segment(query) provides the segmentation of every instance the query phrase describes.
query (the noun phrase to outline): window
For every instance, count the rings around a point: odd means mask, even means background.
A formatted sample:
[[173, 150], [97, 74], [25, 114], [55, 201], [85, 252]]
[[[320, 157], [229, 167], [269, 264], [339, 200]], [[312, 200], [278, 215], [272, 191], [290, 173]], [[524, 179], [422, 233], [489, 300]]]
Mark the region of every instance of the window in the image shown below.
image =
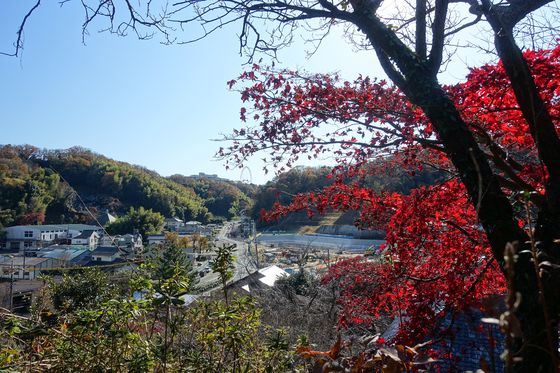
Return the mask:
[[97, 257], [96, 259], [97, 261], [101, 261], [102, 258], [101, 257]]
[[29, 238], [33, 237], [33, 231], [24, 231], [24, 236], [25, 238]]
[[10, 242], [10, 249], [19, 249], [20, 247], [20, 242]]
[[28, 248], [32, 247], [32, 242], [30, 241], [24, 241], [24, 248]]

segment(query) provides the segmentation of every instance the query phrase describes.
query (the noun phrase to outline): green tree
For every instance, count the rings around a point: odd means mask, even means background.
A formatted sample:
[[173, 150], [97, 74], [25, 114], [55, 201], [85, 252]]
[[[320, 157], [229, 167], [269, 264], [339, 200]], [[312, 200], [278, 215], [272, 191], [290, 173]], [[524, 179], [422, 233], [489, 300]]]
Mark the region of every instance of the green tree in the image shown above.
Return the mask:
[[224, 244], [216, 249], [216, 256], [211, 264], [211, 267], [213, 271], [219, 274], [226, 303], [228, 304], [227, 283], [234, 275], [234, 265], [235, 257], [233, 254], [237, 244], [228, 245]]
[[184, 284], [185, 291], [194, 291], [199, 278], [193, 268], [192, 262], [185, 253], [184, 248], [173, 243], [167, 243], [154, 249], [155, 255], [151, 262], [153, 268], [151, 277], [156, 283], [156, 291], [161, 292], [166, 285], [163, 285], [172, 280], [178, 280]]
[[61, 279], [55, 279], [52, 277], [46, 277], [47, 287], [47, 295], [48, 299], [55, 311], [69, 314], [81, 309], [95, 308], [99, 304], [117, 296], [117, 289], [108, 279], [108, 275], [98, 269], [93, 268], [64, 274]]
[[117, 218], [118, 219], [106, 227], [108, 233], [113, 234], [121, 234], [132, 233], [136, 228], [143, 237], [151, 234], [155, 234], [161, 232], [164, 226], [164, 217], [159, 213], [155, 212], [150, 209], [145, 209], [141, 207], [137, 210], [131, 207], [129, 211], [125, 216]]

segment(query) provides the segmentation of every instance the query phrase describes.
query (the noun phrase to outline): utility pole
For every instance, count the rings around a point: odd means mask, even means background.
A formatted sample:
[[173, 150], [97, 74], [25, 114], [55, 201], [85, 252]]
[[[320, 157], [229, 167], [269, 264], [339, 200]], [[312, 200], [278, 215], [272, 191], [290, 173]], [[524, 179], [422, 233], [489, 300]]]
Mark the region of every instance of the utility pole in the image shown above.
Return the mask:
[[11, 254], [10, 256], [11, 260], [10, 280], [10, 288], [9, 303], [10, 307], [9, 308], [12, 313], [13, 311], [13, 295], [14, 275], [14, 258]]
[[259, 259], [258, 245], [257, 240], [257, 235], [255, 219], [254, 221], [252, 218], [251, 223], [251, 227], [252, 239], [254, 243], [256, 259], [257, 270], [260, 268]]

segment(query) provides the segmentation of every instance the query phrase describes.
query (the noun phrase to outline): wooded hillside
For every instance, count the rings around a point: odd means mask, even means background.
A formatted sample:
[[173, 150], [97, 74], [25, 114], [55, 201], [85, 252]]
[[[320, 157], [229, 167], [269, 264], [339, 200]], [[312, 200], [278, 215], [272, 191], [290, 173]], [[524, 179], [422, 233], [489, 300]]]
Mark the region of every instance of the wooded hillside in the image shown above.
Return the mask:
[[[219, 216], [230, 218], [236, 215], [241, 201], [250, 206], [250, 199], [232, 182], [197, 179], [176, 175], [172, 178], [166, 178], [146, 168], [114, 160], [79, 147], [62, 150], [43, 150], [29, 145], [19, 146], [6, 145], [0, 147], [0, 225], [4, 226], [13, 224], [54, 223], [89, 221], [91, 217], [84, 207], [84, 203], [94, 213], [106, 209], [113, 213], [120, 214], [126, 213], [130, 207], [151, 209], [166, 216], [176, 216], [185, 220], [198, 220], [206, 222]], [[83, 199], [83, 203], [78, 199], [78, 195]]]

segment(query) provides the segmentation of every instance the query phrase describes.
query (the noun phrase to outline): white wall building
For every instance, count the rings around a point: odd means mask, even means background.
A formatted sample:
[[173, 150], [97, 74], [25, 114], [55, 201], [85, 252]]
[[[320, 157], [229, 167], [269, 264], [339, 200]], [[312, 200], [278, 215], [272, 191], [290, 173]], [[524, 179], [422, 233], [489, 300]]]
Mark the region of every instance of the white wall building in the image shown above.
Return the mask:
[[93, 250], [97, 245], [99, 240], [99, 235], [96, 231], [92, 230], [85, 230], [76, 236], [71, 239], [71, 244], [73, 245], [77, 245], [86, 246]]
[[5, 235], [5, 248], [13, 250], [22, 250], [26, 248], [32, 248], [48, 246], [53, 242], [57, 240], [68, 239], [78, 236], [83, 232], [87, 230], [91, 230], [98, 233], [102, 231], [102, 228], [96, 226], [81, 224], [62, 224], [60, 225], [23, 225], [8, 227], [4, 229]]
[[92, 262], [113, 262], [120, 258], [120, 253], [119, 249], [115, 246], [98, 246], [91, 254], [92, 258]]

